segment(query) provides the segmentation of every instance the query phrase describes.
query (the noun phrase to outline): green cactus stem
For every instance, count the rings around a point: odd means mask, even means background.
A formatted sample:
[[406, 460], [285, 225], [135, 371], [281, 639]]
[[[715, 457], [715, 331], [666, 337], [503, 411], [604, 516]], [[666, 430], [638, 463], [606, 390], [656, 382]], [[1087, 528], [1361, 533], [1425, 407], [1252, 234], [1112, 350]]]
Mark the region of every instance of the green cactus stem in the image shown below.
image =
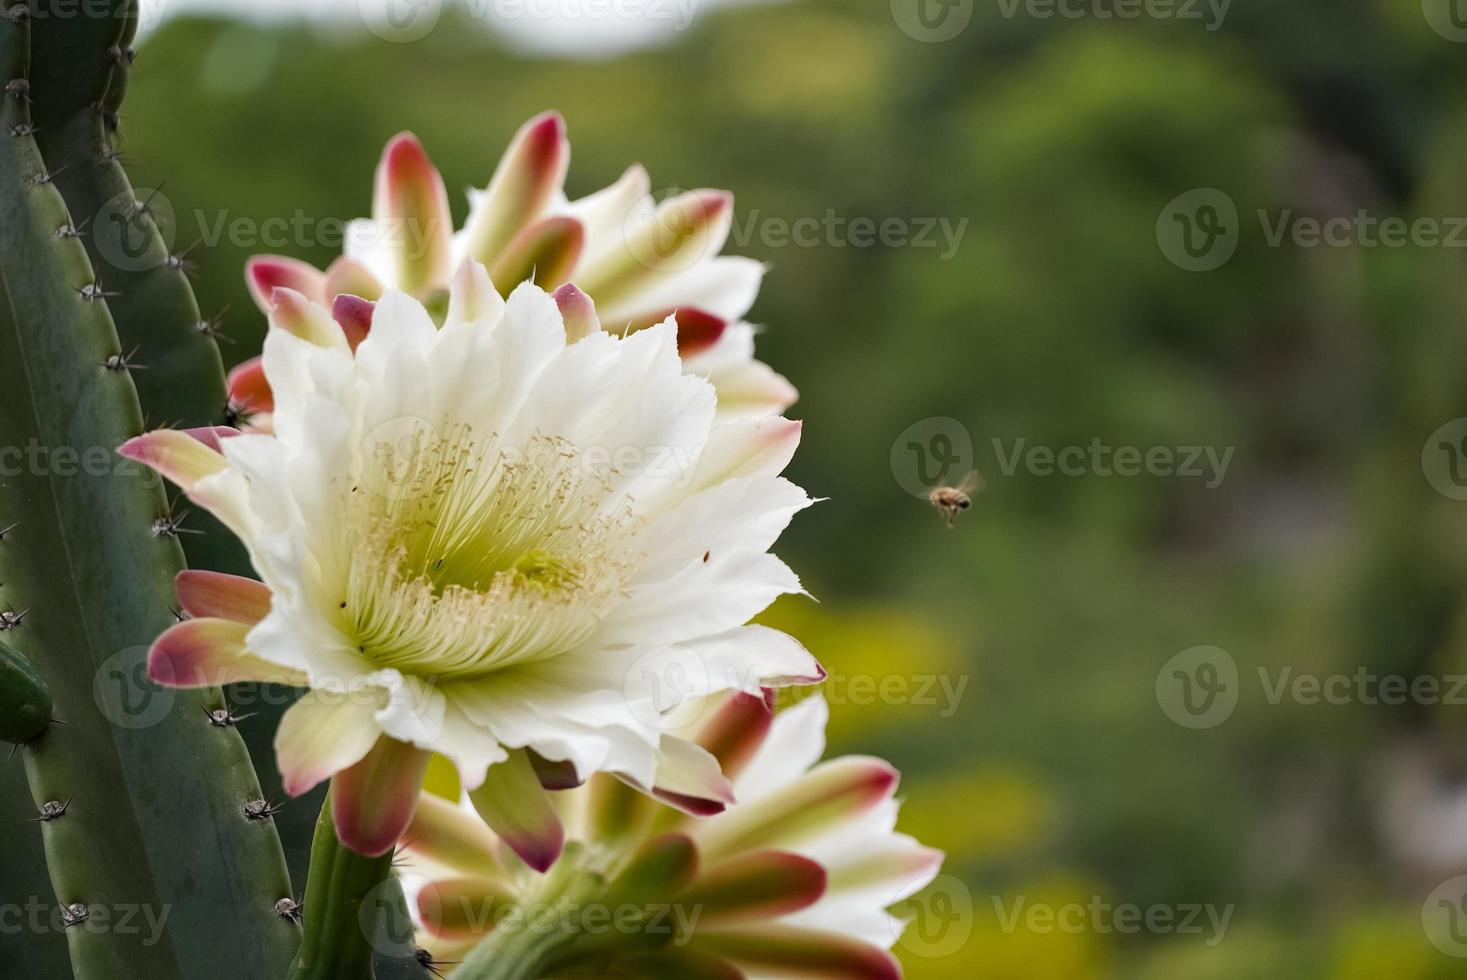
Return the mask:
[[310, 875], [306, 893], [302, 942], [289, 974], [290, 980], [370, 980], [373, 976], [374, 946], [383, 909], [378, 906], [389, 901], [392, 850], [378, 857], [366, 857], [347, 848], [336, 836], [329, 793], [318, 820], [312, 846]]
[[[88, 16], [37, 18], [31, 24], [30, 94], [37, 141], [56, 186], [78, 224], [81, 241], [105, 291], [123, 351], [143, 368], [133, 375], [147, 428], [233, 424], [217, 337], [219, 321], [202, 313], [188, 278], [188, 252], [195, 242], [178, 239], [163, 175], [155, 188], [134, 189], [117, 153], [122, 139], [122, 108], [134, 61], [132, 45], [138, 18], [138, 0], [88, 0]], [[188, 516], [182, 543], [190, 567], [250, 576], [253, 572], [243, 545], [208, 513], [195, 509]], [[270, 689], [270, 698], [253, 698], [253, 722], [242, 731], [267, 795], [277, 799], [285, 793], [271, 760], [273, 735], [291, 699], [285, 691]], [[303, 883], [314, 814], [315, 797], [280, 814], [275, 821], [297, 880]]]
[[[223, 706], [218, 691], [160, 691], [140, 674], [147, 644], [172, 621], [172, 578], [182, 566], [181, 546], [168, 531], [170, 508], [158, 483], [112, 454], [115, 448], [144, 427], [131, 371], [109, 310], [110, 283], [100, 282], [37, 142], [31, 110], [38, 82], [31, 72], [28, 7], [8, 0], [0, 8], [0, 391], [0, 444], [38, 449], [23, 471], [0, 482], [0, 582], [0, 631], [25, 653], [50, 690], [60, 720], [22, 748], [52, 885], [77, 978], [167, 980], [216, 976], [271, 977], [282, 975], [297, 942], [297, 927], [275, 911], [290, 886], [271, 821], [246, 817], [246, 806], [259, 799], [258, 783], [236, 730], [214, 725], [205, 710]], [[163, 924], [157, 932], [102, 927], [129, 912]]]
[[54, 703], [48, 686], [31, 664], [7, 644], [0, 640], [0, 739], [15, 744], [24, 744], [41, 735], [51, 723]]

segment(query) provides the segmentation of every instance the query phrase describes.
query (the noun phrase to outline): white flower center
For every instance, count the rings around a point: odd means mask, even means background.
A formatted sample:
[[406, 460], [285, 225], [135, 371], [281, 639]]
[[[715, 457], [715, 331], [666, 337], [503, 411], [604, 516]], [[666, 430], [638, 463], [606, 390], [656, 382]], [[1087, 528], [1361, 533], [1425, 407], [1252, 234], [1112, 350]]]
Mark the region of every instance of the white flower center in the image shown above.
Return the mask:
[[345, 550], [350, 556], [343, 616], [362, 653], [380, 665], [423, 676], [468, 676], [556, 656], [583, 641], [622, 596], [639, 557], [629, 543], [638, 522], [626, 496], [615, 494], [605, 474], [588, 467], [574, 447], [562, 440], [534, 436], [526, 446], [504, 446], [494, 433], [481, 440], [464, 424], [445, 424], [434, 428], [420, 421], [393, 438], [371, 440], [371, 452], [359, 462], [361, 478], [348, 496]]

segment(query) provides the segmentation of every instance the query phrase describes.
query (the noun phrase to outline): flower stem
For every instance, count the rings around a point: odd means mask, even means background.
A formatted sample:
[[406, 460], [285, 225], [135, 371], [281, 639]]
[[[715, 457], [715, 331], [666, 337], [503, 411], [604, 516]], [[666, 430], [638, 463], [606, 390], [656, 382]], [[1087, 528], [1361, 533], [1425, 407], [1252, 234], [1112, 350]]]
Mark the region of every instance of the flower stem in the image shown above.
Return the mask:
[[478, 945], [454, 972], [454, 980], [539, 980], [554, 963], [555, 959], [577, 940], [581, 934], [575, 926], [580, 903], [593, 900], [604, 887], [603, 876], [586, 871], [580, 864], [578, 849], [571, 844], [547, 874], [533, 897], [522, 905], [523, 916], [509, 918], [497, 924], [487, 939]]
[[382, 892], [380, 886], [390, 874], [392, 851], [378, 857], [366, 857], [350, 850], [338, 839], [331, 814], [331, 802], [329, 792], [314, 832], [305, 902], [302, 942], [289, 974], [290, 980], [339, 980], [343, 978], [371, 978], [376, 911], [364, 920], [362, 904]]

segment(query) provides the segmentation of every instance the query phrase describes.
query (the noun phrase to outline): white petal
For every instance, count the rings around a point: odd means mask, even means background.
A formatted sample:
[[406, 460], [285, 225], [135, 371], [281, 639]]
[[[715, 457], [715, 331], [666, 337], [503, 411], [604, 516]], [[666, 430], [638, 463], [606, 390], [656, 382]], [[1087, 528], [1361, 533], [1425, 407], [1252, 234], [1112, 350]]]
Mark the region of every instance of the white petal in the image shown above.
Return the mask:
[[282, 716], [275, 740], [277, 761], [285, 781], [286, 792], [293, 796], [301, 795], [331, 776], [363, 759], [382, 733], [374, 720], [377, 704], [364, 694], [338, 695], [309, 691]]

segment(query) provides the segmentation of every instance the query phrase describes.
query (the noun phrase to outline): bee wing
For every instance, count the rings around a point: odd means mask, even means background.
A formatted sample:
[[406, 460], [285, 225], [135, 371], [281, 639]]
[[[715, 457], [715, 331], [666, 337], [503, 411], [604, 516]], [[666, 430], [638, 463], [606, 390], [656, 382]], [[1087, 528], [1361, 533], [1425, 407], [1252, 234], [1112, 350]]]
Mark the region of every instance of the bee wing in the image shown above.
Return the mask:
[[975, 469], [968, 474], [959, 488], [963, 493], [969, 494], [980, 491], [986, 488], [986, 481], [979, 472]]

